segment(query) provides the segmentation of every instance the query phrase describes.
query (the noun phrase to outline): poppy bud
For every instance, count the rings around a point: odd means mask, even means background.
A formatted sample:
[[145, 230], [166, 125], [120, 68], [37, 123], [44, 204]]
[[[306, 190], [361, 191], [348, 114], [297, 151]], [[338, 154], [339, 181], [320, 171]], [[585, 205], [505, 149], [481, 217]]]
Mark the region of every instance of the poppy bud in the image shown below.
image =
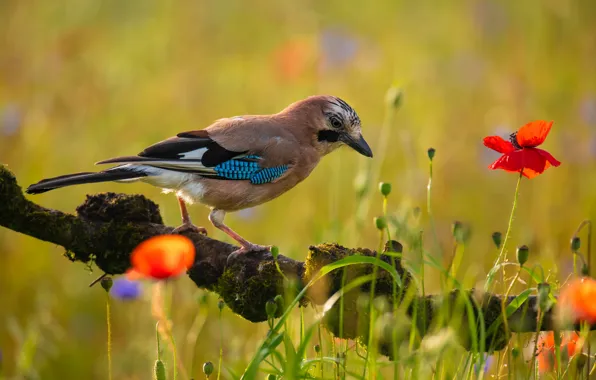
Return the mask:
[[413, 207], [412, 213], [414, 218], [418, 219], [421, 213], [421, 208], [419, 207], [415, 207], [414, 209]]
[[270, 250], [270, 251], [272, 255], [274, 260], [276, 260], [279, 254], [279, 248], [276, 246], [272, 246]]
[[316, 353], [320, 353], [321, 349], [320, 350], [320, 345], [318, 344], [317, 343], [314, 347], [314, 349]]
[[502, 239], [502, 233], [497, 231], [492, 234], [492, 239], [497, 249], [498, 249], [501, 247]]
[[457, 236], [461, 234], [461, 231], [463, 227], [461, 222], [457, 221], [454, 221], [452, 225], [452, 234], [458, 241]]
[[277, 310], [277, 304], [275, 301], [271, 300], [270, 300], [266, 302], [266, 313], [269, 319], [276, 317], [275, 316], [275, 314]]
[[223, 299], [219, 299], [218, 304], [218, 308], [220, 311], [221, 312], [225, 306], [225, 301], [224, 303]]
[[540, 308], [543, 312], [548, 310], [550, 307], [550, 301], [549, 297], [550, 293], [550, 284], [546, 283], [541, 283], [537, 285], [538, 291], [538, 303]]
[[381, 193], [384, 197], [386, 197], [390, 194], [392, 189], [392, 185], [389, 183], [381, 182], [379, 185], [379, 189]]
[[454, 237], [457, 243], [460, 244], [464, 243], [469, 239], [470, 233], [470, 229], [462, 223], [458, 221], [455, 221], [452, 225], [452, 234]]
[[589, 266], [588, 268], [587, 264], [583, 264], [582, 267], [581, 272], [583, 277], [584, 276], [588, 276], [590, 275], [589, 270]]
[[430, 161], [432, 161], [435, 155], [436, 151], [434, 148], [429, 148], [427, 152], [428, 156]]
[[386, 241], [383, 252], [387, 252], [402, 253], [403, 251], [403, 245], [400, 243], [394, 240]]
[[208, 377], [212, 374], [214, 370], [214, 366], [212, 362], [208, 361], [203, 364], [203, 373]]
[[388, 227], [385, 219], [384, 217], [375, 217], [374, 220], [375, 224], [377, 229], [382, 230]]
[[388, 304], [387, 300], [383, 297], [378, 297], [373, 300], [373, 304], [374, 306], [381, 314], [387, 311], [389, 305]]
[[282, 296], [278, 294], [274, 297], [274, 301], [279, 309], [283, 309], [284, 307], [284, 300]]
[[363, 294], [357, 298], [357, 307], [359, 311], [363, 311], [368, 310], [370, 303], [370, 298], [367, 296]]
[[209, 300], [209, 296], [208, 293], [204, 293], [198, 297], [198, 301], [200, 305], [207, 305]]
[[369, 185], [368, 178], [367, 174], [364, 172], [359, 172], [354, 179], [354, 188], [358, 197], [360, 198], [367, 194], [369, 189]]
[[579, 371], [583, 370], [585, 366], [588, 361], [588, 357], [587, 354], [583, 353], [579, 355], [577, 355], [576, 363], [576, 367], [578, 370]]
[[579, 251], [581, 243], [581, 241], [579, 237], [575, 236], [571, 239], [571, 244], [570, 244], [572, 252], [576, 252]]
[[166, 372], [164, 363], [160, 360], [156, 360], [154, 367], [154, 380], [166, 380]]
[[520, 351], [517, 347], [514, 347], [511, 352], [513, 357], [514, 358], [515, 358], [519, 357]]
[[385, 100], [388, 106], [392, 107], [397, 109], [401, 104], [403, 97], [403, 92], [400, 88], [393, 86], [391, 86], [388, 90], [385, 97]]
[[277, 376], [273, 374], [270, 374], [267, 376], [267, 380], [277, 380]]
[[517, 256], [518, 263], [522, 266], [527, 262], [529, 254], [529, 248], [525, 245], [521, 245], [523, 246], [518, 247], [516, 252]]
[[107, 292], [109, 292], [112, 287], [113, 283], [113, 282], [112, 278], [108, 276], [101, 279], [100, 283], [103, 289]]

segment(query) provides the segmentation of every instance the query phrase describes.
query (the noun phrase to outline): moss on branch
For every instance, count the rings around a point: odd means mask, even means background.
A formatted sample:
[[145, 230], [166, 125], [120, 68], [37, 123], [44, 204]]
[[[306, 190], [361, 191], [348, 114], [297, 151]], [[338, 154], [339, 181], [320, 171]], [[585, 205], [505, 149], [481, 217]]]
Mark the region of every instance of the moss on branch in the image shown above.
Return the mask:
[[[122, 274], [128, 269], [130, 252], [143, 240], [156, 235], [172, 233], [173, 228], [164, 225], [157, 205], [141, 195], [128, 195], [109, 193], [88, 196], [75, 215], [42, 207], [26, 199], [13, 174], [5, 167], [0, 165], [0, 226], [64, 247], [70, 260], [89, 263], [92, 259], [102, 271], [109, 274]], [[392, 275], [383, 269], [378, 270], [375, 290], [379, 321], [377, 328], [379, 349], [384, 355], [393, 356], [392, 342], [394, 337], [406, 337], [413, 323], [417, 328], [418, 340], [430, 331], [452, 326], [458, 333], [460, 341], [466, 348], [497, 350], [503, 348], [508, 340], [502, 328], [501, 296], [473, 291], [454, 291], [447, 295], [420, 296], [410, 273], [402, 266], [400, 255], [402, 248], [398, 242], [389, 242], [379, 259], [395, 268], [403, 285], [393, 294], [394, 287]], [[279, 295], [288, 297], [287, 277], [291, 282], [289, 294], [295, 294], [317, 275], [321, 268], [328, 264], [353, 255], [376, 256], [376, 252], [365, 248], [351, 249], [333, 243], [310, 246], [305, 263], [280, 255], [276, 258], [284, 276], [280, 274], [270, 253], [242, 255], [228, 265], [228, 255], [238, 247], [195, 233], [184, 233], [195, 245], [197, 253], [195, 263], [188, 273], [191, 280], [199, 287], [218, 293], [235, 313], [253, 322], [266, 321], [265, 303]], [[366, 341], [368, 331], [369, 311], [367, 303], [370, 281], [344, 294], [342, 313], [339, 300], [326, 312], [323, 323], [334, 335]], [[357, 264], [333, 271], [310, 287], [301, 305], [322, 304], [352, 280], [372, 273], [372, 264]], [[532, 332], [537, 330], [537, 296], [531, 296], [507, 319], [512, 332]], [[483, 342], [474, 342], [468, 332], [472, 325], [488, 331]], [[553, 312], [547, 311], [540, 326], [541, 330], [553, 330]], [[505, 303], [510, 303], [516, 296], [510, 296]], [[340, 315], [344, 317], [340, 330]], [[278, 316], [284, 310], [278, 308]]]

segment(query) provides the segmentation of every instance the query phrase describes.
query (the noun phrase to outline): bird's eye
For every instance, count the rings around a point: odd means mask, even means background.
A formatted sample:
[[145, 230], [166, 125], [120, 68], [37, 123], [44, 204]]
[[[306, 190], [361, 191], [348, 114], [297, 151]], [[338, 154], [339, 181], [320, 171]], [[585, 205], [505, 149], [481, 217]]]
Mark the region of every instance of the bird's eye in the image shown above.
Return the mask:
[[340, 128], [342, 127], [342, 123], [340, 119], [336, 117], [331, 117], [330, 121], [333, 128]]

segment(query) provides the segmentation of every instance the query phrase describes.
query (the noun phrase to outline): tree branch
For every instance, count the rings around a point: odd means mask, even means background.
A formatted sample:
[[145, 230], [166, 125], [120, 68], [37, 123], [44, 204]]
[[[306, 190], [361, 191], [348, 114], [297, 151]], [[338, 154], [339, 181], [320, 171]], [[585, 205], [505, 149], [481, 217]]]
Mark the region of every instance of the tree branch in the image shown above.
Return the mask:
[[[129, 267], [130, 252], [142, 241], [156, 235], [172, 233], [173, 228], [164, 225], [157, 205], [143, 196], [108, 193], [87, 196], [86, 201], [77, 208], [77, 216], [45, 208], [26, 199], [11, 172], [0, 164], [0, 226], [64, 247], [69, 260], [87, 263], [93, 261], [105, 273], [114, 275], [124, 273]], [[382, 353], [391, 356], [391, 338], [410, 330], [408, 323], [415, 323], [422, 337], [432, 329], [454, 324], [463, 345], [470, 348], [475, 344], [483, 346], [486, 351], [502, 349], [508, 340], [503, 330], [501, 308], [501, 296], [473, 291], [454, 291], [446, 295], [419, 296], [411, 275], [402, 266], [399, 257], [381, 254], [379, 259], [395, 267], [403, 281], [395, 298], [402, 313], [393, 311], [393, 278], [384, 270], [379, 270], [375, 294], [385, 298], [387, 307], [382, 319], [379, 344]], [[279, 294], [287, 294], [284, 277], [280, 274], [270, 253], [242, 255], [228, 265], [227, 258], [238, 247], [195, 233], [183, 233], [194, 242], [197, 252], [195, 264], [187, 273], [197, 286], [218, 293], [235, 313], [253, 322], [266, 321], [265, 303]], [[313, 279], [323, 266], [353, 255], [375, 256], [376, 252], [366, 249], [349, 249], [336, 244], [310, 246], [306, 261], [302, 263], [279, 254], [278, 263], [285, 276], [292, 279], [296, 290], [302, 288]], [[343, 314], [342, 337], [366, 340], [368, 317], [368, 308], [358, 301], [362, 293], [367, 293], [370, 287], [370, 282], [344, 294], [344, 313], [339, 312], [340, 301], [324, 314], [323, 323], [334, 335], [339, 335], [339, 315]], [[352, 279], [372, 273], [372, 265], [358, 264], [334, 271], [315, 283], [300, 304], [322, 304]], [[554, 328], [553, 312], [549, 310], [543, 316], [542, 323], [538, 326], [538, 296], [530, 296], [507, 321], [511, 332], [533, 332], [537, 330], [550, 330]], [[474, 342], [461, 327], [469, 325], [469, 321], [484, 325], [487, 332], [484, 342]], [[402, 252], [400, 243], [390, 242], [384, 251]], [[508, 305], [516, 296], [510, 296], [506, 301]], [[278, 308], [278, 317], [283, 312], [282, 308]]]

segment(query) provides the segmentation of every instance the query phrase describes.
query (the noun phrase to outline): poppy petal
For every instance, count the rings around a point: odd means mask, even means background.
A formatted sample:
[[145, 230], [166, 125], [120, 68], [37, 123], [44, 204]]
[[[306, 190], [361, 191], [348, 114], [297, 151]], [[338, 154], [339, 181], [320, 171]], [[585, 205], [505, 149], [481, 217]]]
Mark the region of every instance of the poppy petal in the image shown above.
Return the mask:
[[483, 138], [483, 142], [485, 146], [498, 152], [504, 154], [512, 152], [516, 149], [511, 142], [505, 140], [499, 136], [490, 136]]
[[523, 167], [524, 167], [523, 175], [530, 179], [535, 177], [544, 172], [547, 168], [551, 166], [550, 162], [542, 155], [535, 149], [529, 148], [521, 150]]
[[563, 315], [568, 316], [572, 318], [572, 322], [576, 323], [582, 321], [586, 321], [592, 324], [596, 322], [596, 305], [593, 301], [596, 296], [596, 280], [589, 278], [582, 278], [571, 281], [561, 292], [559, 299], [559, 312]]
[[540, 149], [533, 149], [535, 150], [545, 158], [552, 166], [556, 167], [560, 166], [561, 162], [560, 162], [556, 159], [547, 151]]
[[195, 249], [193, 243], [187, 238], [180, 235], [161, 235], [149, 239], [138, 245], [133, 251], [131, 255], [132, 270], [131, 275], [133, 278], [137, 273], [144, 277], [148, 277], [160, 280], [179, 275], [186, 271], [194, 263], [195, 253]]
[[545, 140], [552, 126], [553, 121], [548, 122], [543, 120], [539, 120], [528, 123], [520, 128], [517, 133], [516, 138], [519, 146], [528, 148], [535, 147], [542, 144]]
[[526, 178], [531, 179], [536, 177], [542, 173], [530, 168], [524, 168], [522, 173]]
[[133, 281], [141, 279], [144, 277], [143, 274], [142, 274], [134, 269], [130, 268], [125, 274], [126, 278], [131, 281]]
[[500, 169], [510, 172], [520, 172], [524, 168], [523, 163], [522, 151], [520, 150], [518, 151], [514, 151], [510, 153], [505, 154], [497, 159], [494, 163], [488, 167], [493, 170]]
[[[556, 368], [555, 353], [555, 339], [554, 334], [551, 330], [550, 332], [542, 333], [539, 338], [537, 345], [538, 350], [537, 354], [537, 358], [540, 372], [543, 373], [551, 371]], [[571, 358], [576, 352], [576, 347], [581, 337], [575, 332], [571, 332], [562, 334], [559, 339], [560, 345], [559, 347], [561, 351], [566, 351], [566, 357]]]

